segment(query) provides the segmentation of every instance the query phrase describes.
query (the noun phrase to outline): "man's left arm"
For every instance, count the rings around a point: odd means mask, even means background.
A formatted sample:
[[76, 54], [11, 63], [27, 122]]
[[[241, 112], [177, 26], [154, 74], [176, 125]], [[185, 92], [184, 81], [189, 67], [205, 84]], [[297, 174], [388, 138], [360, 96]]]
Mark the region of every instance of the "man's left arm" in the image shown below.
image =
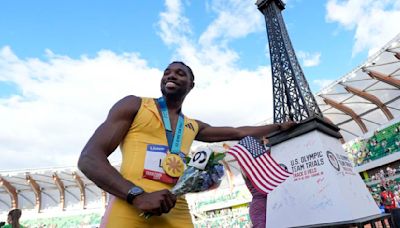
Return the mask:
[[274, 124], [259, 126], [254, 126], [232, 127], [214, 127], [200, 121], [197, 121], [199, 126], [199, 130], [197, 135], [195, 139], [199, 141], [208, 142], [215, 142], [231, 140], [239, 140], [247, 136], [262, 137], [270, 134], [277, 131], [282, 130], [287, 130], [297, 124], [292, 121], [279, 124]]

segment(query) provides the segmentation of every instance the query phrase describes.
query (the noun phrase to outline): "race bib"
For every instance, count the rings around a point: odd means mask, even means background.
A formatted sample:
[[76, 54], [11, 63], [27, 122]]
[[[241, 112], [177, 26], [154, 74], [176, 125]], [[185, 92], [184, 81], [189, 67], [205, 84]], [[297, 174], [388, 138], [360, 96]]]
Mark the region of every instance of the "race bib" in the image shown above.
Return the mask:
[[[161, 145], [157, 145], [149, 144], [147, 147], [146, 156], [144, 164], [143, 177], [147, 179], [158, 181], [169, 184], [175, 184], [179, 178], [175, 178], [170, 176], [166, 174], [162, 167], [162, 163], [168, 152], [168, 146]], [[181, 152], [179, 154], [182, 159], [184, 159], [185, 155]]]

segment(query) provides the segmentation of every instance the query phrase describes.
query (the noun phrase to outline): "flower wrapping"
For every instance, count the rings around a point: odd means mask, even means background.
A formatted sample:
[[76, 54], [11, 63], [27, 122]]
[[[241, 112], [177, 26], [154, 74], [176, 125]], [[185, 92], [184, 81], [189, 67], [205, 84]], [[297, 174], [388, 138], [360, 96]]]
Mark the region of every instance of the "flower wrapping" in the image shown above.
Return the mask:
[[183, 195], [187, 193], [191, 193], [200, 192], [216, 188], [220, 185], [222, 178], [224, 174], [224, 168], [222, 164], [217, 164], [209, 167], [209, 169], [203, 170], [190, 166], [185, 170], [183, 174], [179, 179], [175, 186], [170, 191], [177, 196]]
[[[190, 166], [191, 162], [189, 164], [182, 175], [178, 180], [175, 186], [171, 189], [171, 193], [177, 196], [181, 196], [188, 193], [193, 193], [206, 191], [212, 189], [217, 188], [220, 184], [224, 175], [224, 166], [220, 162], [226, 155], [222, 153], [212, 153], [211, 151], [210, 155], [206, 161], [207, 163], [204, 169], [201, 169], [194, 166]], [[151, 213], [144, 213], [146, 219], [152, 217]], [[196, 157], [196, 153], [195, 155], [191, 161]]]

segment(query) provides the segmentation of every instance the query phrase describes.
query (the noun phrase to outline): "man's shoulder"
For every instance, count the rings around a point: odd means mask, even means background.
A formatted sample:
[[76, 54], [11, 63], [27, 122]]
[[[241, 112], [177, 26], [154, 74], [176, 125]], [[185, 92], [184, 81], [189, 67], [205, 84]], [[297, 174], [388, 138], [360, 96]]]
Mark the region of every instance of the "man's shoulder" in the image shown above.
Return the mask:
[[149, 97], [136, 97], [139, 98], [143, 103], [147, 103], [150, 102], [154, 103], [157, 98]]
[[138, 96], [132, 95], [128, 95], [118, 101], [117, 104], [120, 104], [124, 106], [133, 106], [141, 103], [141, 102], [143, 98]]
[[191, 116], [184, 115], [186, 123], [187, 122], [189, 122], [193, 124], [199, 125], [199, 121], [196, 119], [189, 117]]
[[189, 117], [185, 116], [185, 128], [187, 128], [194, 132], [196, 134], [198, 133], [199, 129], [199, 124], [196, 119], [193, 119]]
[[119, 101], [123, 101], [130, 102], [135, 102], [139, 101], [143, 99], [142, 97], [133, 95], [128, 95], [126, 96]]
[[111, 108], [110, 113], [115, 114], [119, 116], [124, 115], [122, 116], [128, 115], [130, 115], [129, 116], [138, 111], [141, 105], [142, 99], [143, 98], [139, 97], [133, 95], [129, 95], [125, 97], [116, 102], [114, 106]]

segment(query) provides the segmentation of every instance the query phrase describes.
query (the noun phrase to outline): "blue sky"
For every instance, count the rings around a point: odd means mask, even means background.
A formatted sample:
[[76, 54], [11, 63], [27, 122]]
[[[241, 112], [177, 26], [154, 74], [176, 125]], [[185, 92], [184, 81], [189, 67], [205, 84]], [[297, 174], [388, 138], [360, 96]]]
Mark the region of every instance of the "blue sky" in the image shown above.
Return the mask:
[[[161, 1], [119, 1], [115, 2], [105, 1], [90, 2], [74, 1], [63, 2], [45, 1], [38, 2], [26, 1], [23, 8], [20, 1], [10, 1], [2, 4], [0, 11], [1, 46], [10, 46], [14, 53], [20, 58], [38, 58], [46, 60], [45, 50], [48, 49], [57, 54], [78, 58], [83, 54], [93, 58], [99, 50], [110, 50], [115, 53], [134, 52], [140, 53], [141, 57], [147, 60], [149, 65], [162, 69], [171, 59], [174, 47], [165, 45], [159, 35], [158, 28], [159, 14], [165, 6]], [[286, 9], [283, 13], [294, 46], [297, 50], [312, 53], [322, 53], [320, 65], [313, 67], [303, 67], [309, 80], [319, 77], [334, 79], [342, 75], [366, 58], [367, 49], [352, 57], [353, 31], [348, 31], [342, 28], [336, 23], [326, 22], [326, 1], [316, 1], [312, 4], [301, 1], [291, 1], [287, 3]], [[227, 41], [227, 45], [238, 53], [240, 57], [235, 64], [242, 68], [254, 69], [261, 65], [269, 65], [269, 59], [265, 57], [267, 40], [265, 30], [259, 30], [253, 33]], [[191, 39], [197, 39], [217, 16], [211, 8], [211, 1], [183, 1], [185, 15], [189, 18], [192, 29]], [[315, 92], [319, 89], [318, 85], [310, 84]], [[7, 83], [1, 86], [10, 87]], [[4, 97], [8, 92], [2, 92]], [[262, 14], [255, 10], [255, 14]], [[253, 1], [247, 1], [251, 5]]]
[[[119, 99], [128, 94], [159, 97], [159, 79], [164, 68], [171, 60], [182, 60], [192, 67], [196, 76], [196, 87], [188, 97], [184, 109], [186, 114], [214, 125], [232, 125], [255, 124], [272, 116], [270, 63], [265, 22], [252, 0], [216, 0], [196, 1], [192, 0], [142, 1], [71, 1], [57, 2], [47, 1], [1, 1], [0, 6], [0, 120], [0, 148], [3, 157], [11, 157], [17, 153], [31, 155], [46, 153], [47, 158], [35, 158], [34, 162], [0, 162], [0, 169], [69, 165], [73, 165], [81, 148], [96, 127], [105, 117], [108, 109]], [[325, 85], [349, 72], [400, 32], [400, 0], [320, 0], [316, 1], [288, 0], [283, 15], [294, 47], [313, 92], [318, 92]]]
[[[139, 1], [135, 2], [129, 1], [112, 2], [108, 1], [71, 1], [65, 2], [43, 1], [39, 2], [25, 1], [23, 9], [19, 1], [9, 2], [1, 6], [1, 18], [0, 22], [2, 32], [1, 43], [5, 45], [10, 45], [19, 57], [43, 57], [44, 49], [49, 49], [56, 53], [73, 57], [78, 57], [83, 54], [92, 56], [102, 49], [112, 50], [118, 53], [125, 52], [140, 52], [153, 58], [158, 48], [165, 48], [156, 33], [155, 24], [163, 7], [163, 3], [155, 4], [157, 1]], [[147, 45], [151, 43], [153, 46]]]

